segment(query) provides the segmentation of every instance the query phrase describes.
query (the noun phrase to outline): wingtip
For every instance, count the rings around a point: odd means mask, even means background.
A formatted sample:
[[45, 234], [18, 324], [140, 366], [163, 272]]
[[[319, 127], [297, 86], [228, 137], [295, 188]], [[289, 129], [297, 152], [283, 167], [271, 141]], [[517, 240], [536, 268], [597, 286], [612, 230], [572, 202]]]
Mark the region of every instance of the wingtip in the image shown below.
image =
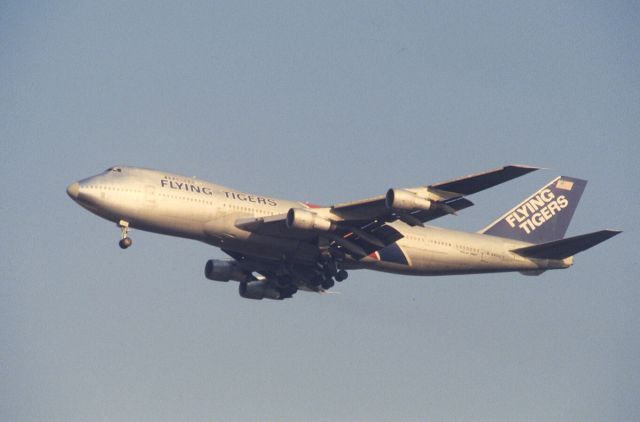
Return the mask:
[[546, 168], [534, 166], [519, 164], [510, 164], [504, 167], [508, 167], [517, 168], [530, 172], [535, 171], [543, 169], [547, 169]]

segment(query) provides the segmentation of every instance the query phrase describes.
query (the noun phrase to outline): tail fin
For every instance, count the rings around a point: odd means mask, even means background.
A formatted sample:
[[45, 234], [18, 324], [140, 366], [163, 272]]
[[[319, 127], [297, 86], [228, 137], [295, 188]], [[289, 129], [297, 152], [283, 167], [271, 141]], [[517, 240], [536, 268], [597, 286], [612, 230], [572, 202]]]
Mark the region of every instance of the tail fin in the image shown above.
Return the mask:
[[570, 177], [562, 176], [553, 180], [506, 213], [479, 233], [538, 244], [562, 239], [565, 234], [586, 185], [587, 181]]

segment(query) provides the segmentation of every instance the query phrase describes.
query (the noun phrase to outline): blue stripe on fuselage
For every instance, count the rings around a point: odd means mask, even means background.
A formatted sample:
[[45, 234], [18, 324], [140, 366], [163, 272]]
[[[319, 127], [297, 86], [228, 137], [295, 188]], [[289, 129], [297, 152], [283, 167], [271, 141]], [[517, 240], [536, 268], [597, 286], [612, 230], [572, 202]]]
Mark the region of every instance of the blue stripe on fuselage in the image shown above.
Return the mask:
[[408, 261], [406, 256], [404, 252], [397, 243], [393, 243], [378, 251], [381, 261], [393, 262], [404, 265], [408, 265]]

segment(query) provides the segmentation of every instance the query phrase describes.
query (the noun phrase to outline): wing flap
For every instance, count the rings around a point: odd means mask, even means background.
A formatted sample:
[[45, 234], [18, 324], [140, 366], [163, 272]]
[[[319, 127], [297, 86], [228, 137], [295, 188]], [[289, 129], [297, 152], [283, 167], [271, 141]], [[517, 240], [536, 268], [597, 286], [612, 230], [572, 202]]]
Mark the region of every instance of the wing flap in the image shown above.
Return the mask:
[[383, 249], [387, 246], [394, 243], [404, 237], [398, 230], [382, 222], [374, 222], [360, 229], [346, 233], [343, 237], [359, 246], [365, 253], [364, 256]]
[[[450, 214], [445, 209], [439, 208], [434, 209], [436, 210], [429, 210], [428, 212], [422, 211], [417, 211], [411, 214], [417, 218], [424, 223], [441, 217]], [[472, 206], [475, 204], [463, 197], [459, 197], [443, 202], [450, 207], [456, 212]]]

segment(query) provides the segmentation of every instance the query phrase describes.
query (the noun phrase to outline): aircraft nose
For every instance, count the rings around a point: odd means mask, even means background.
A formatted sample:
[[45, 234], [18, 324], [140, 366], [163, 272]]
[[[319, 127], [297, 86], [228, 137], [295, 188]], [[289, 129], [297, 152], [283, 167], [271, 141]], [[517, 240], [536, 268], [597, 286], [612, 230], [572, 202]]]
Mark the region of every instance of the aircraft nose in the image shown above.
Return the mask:
[[71, 198], [75, 200], [78, 199], [80, 186], [78, 182], [74, 182], [67, 187], [67, 193]]

